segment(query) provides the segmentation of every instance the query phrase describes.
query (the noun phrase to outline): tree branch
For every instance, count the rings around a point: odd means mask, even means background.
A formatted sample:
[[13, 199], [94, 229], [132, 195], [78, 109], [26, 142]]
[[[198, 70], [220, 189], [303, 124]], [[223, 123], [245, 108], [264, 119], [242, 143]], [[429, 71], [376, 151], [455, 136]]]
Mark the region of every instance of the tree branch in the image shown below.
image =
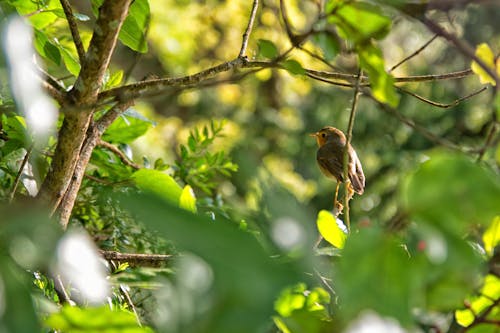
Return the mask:
[[29, 148], [28, 148], [20, 166], [19, 170], [14, 181], [14, 184], [9, 196], [9, 202], [11, 203], [13, 200], [21, 177], [25, 167], [28, 161], [34, 146], [34, 143], [32, 143]]
[[173, 255], [153, 254], [146, 254], [126, 253], [122, 253], [114, 251], [110, 251], [100, 250], [100, 254], [107, 260], [112, 260], [124, 262], [128, 262], [135, 266], [157, 266], [162, 263], [168, 261], [173, 258]]
[[101, 139], [98, 139], [97, 144], [99, 146], [101, 146], [109, 150], [119, 157], [119, 159], [126, 165], [132, 167], [132, 168], [137, 170], [141, 168], [140, 166], [132, 161], [118, 148], [112, 144], [105, 141]]
[[71, 6], [67, 0], [60, 0], [61, 6], [62, 6], [69, 26], [70, 30], [79, 58], [81, 65], [84, 61], [85, 55], [85, 51], [83, 45], [78, 29], [76, 22]]
[[419, 54], [433, 42], [438, 36], [436, 33], [431, 39], [430, 39], [423, 45], [418, 49], [408, 56], [406, 57], [390, 68], [388, 72], [391, 72], [401, 65]]
[[243, 58], [245, 55], [248, 44], [248, 41], [251, 33], [258, 8], [258, 0], [254, 0], [253, 3], [251, 13], [247, 27], [243, 35], [243, 38], [241, 48], [238, 57]]
[[423, 102], [439, 108], [449, 108], [457, 105], [461, 102], [477, 95], [488, 89], [488, 85], [483, 87], [465, 96], [459, 98], [450, 103], [443, 103], [435, 102], [419, 95], [402, 88], [398, 87], [395, 88], [398, 89], [398, 90], [413, 97], [414, 97]]

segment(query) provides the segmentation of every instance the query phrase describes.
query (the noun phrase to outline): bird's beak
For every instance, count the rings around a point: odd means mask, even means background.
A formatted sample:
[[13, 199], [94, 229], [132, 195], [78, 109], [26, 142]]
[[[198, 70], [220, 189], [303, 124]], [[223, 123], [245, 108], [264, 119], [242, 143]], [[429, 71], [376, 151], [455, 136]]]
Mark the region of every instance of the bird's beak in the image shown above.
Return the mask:
[[312, 137], [317, 137], [318, 136], [318, 132], [314, 133], [310, 133], [309, 136]]

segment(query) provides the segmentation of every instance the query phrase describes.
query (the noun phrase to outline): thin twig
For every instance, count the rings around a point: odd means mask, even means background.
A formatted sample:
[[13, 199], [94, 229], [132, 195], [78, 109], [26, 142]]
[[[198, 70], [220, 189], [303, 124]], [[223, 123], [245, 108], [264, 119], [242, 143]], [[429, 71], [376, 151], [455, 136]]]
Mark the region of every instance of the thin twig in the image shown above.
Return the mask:
[[489, 131], [484, 144], [480, 150], [476, 161], [479, 163], [481, 161], [485, 154], [488, 148], [491, 144], [497, 132], [498, 127], [498, 123], [497, 121], [493, 121], [493, 123], [492, 123]]
[[465, 96], [459, 98], [450, 103], [442, 103], [436, 102], [426, 98], [402, 88], [398, 87], [395, 88], [399, 90], [404, 93], [416, 98], [421, 101], [436, 107], [443, 108], [449, 108], [457, 105], [463, 101], [473, 97], [479, 94], [488, 89], [488, 85], [483, 87]]
[[67, 0], [60, 0], [61, 5], [63, 8], [70, 30], [73, 39], [79, 58], [81, 64], [84, 62], [85, 52], [81, 38], [79, 33], [77, 24], [71, 6]]
[[451, 43], [463, 54], [470, 59], [475, 61], [496, 83], [496, 88], [497, 90], [500, 83], [500, 79], [493, 69], [489, 66], [481, 59], [475, 54], [475, 50], [468, 44], [462, 40], [461, 40], [455, 35], [447, 31], [438, 24], [433, 21], [427, 17], [423, 17], [421, 20], [430, 30], [444, 38]]
[[418, 49], [408, 56], [406, 57], [396, 64], [389, 69], [389, 72], [391, 72], [401, 65], [419, 54], [435, 40], [438, 36], [436, 33], [431, 39], [430, 39], [423, 45]]
[[360, 85], [362, 74], [362, 70], [360, 69], [357, 76], [358, 76], [354, 89], [354, 93], [352, 105], [349, 118], [348, 127], [346, 135], [346, 142], [343, 153], [343, 176], [345, 185], [344, 190], [344, 199], [345, 209], [344, 213], [346, 225], [348, 233], [350, 233], [350, 220], [349, 207], [350, 193], [349, 189], [351, 185], [350, 184], [348, 173], [349, 159], [349, 147], [352, 136], [352, 131], [354, 124], [355, 115], [360, 94]]
[[131, 298], [127, 289], [129, 288], [126, 285], [122, 284], [121, 283], [119, 288], [122, 294], [125, 298], [128, 305], [130, 307], [136, 318], [137, 323], [139, 327], [142, 327], [142, 322], [141, 324], [140, 318], [138, 314]]
[[248, 44], [249, 39], [253, 26], [258, 8], [258, 0], [254, 0], [253, 3], [250, 17], [245, 31], [243, 35], [243, 38], [241, 48], [238, 57], [243, 58], [245, 55]]
[[101, 139], [99, 139], [97, 145], [105, 148], [109, 150], [119, 157], [120, 160], [126, 165], [132, 167], [132, 168], [137, 170], [141, 168], [140, 166], [129, 159], [121, 150], [110, 143], [107, 142]]
[[9, 202], [11, 203], [13, 200], [18, 186], [23, 172], [26, 165], [28, 161], [34, 146], [33, 142], [28, 149], [23, 159], [18, 172], [14, 181], [14, 184], [9, 196]]
[[109, 260], [113, 260], [118, 261], [135, 263], [135, 264], [144, 266], [153, 264], [155, 265], [171, 260], [173, 257], [173, 255], [159, 254], [150, 254], [128, 253], [121, 253], [116, 251], [112, 251], [100, 250], [100, 254], [102, 255], [104, 259]]

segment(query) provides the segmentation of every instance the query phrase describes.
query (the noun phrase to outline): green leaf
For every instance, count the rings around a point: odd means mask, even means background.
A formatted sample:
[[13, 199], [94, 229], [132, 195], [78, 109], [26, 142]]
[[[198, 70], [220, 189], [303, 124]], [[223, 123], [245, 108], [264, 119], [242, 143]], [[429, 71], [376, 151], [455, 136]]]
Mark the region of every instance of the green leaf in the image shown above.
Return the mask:
[[106, 75], [103, 84], [103, 89], [101, 90], [104, 90], [119, 86], [120, 85], [123, 78], [123, 74], [124, 74], [122, 70], [118, 70], [111, 75]]
[[290, 60], [287, 60], [282, 64], [285, 69], [289, 72], [296, 75], [304, 75], [306, 74], [306, 70], [303, 68], [299, 62], [293, 59], [288, 59]]
[[149, 120], [134, 110], [133, 109], [129, 109], [124, 112], [122, 116], [115, 120], [111, 126], [107, 129], [103, 135], [103, 138], [105, 141], [117, 143], [128, 143], [133, 141], [147, 132], [147, 130], [151, 127], [153, 123]]
[[484, 248], [486, 252], [491, 257], [494, 253], [494, 249], [500, 242], [500, 216], [496, 216], [491, 223], [484, 233], [482, 238], [483, 240]]
[[381, 50], [373, 44], [370, 43], [358, 48], [357, 52], [359, 57], [361, 68], [366, 71], [369, 77], [372, 93], [375, 99], [382, 103], [386, 103], [392, 107], [396, 107], [399, 102], [399, 97], [396, 92], [394, 86], [394, 78], [386, 72], [384, 65], [384, 61]]
[[342, 2], [332, 8], [332, 14], [328, 16], [328, 21], [337, 25], [339, 33], [342, 37], [357, 44], [362, 44], [373, 38], [377, 39], [381, 39], [386, 36], [390, 29], [392, 22], [390, 18], [384, 15], [379, 7], [362, 1], [354, 2]]
[[495, 216], [499, 215], [500, 209], [498, 204], [500, 200], [500, 184], [496, 175], [485, 168], [462, 155], [437, 151], [429, 155], [429, 160], [422, 164], [416, 172], [409, 176], [404, 192], [406, 196], [406, 204], [408, 211], [420, 220], [438, 227], [452, 234], [461, 235], [470, 225], [478, 223], [486, 225], [492, 221]]
[[262, 56], [269, 59], [272, 59], [278, 56], [279, 52], [277, 48], [274, 43], [268, 40], [262, 39], [258, 39], [259, 54]]
[[152, 328], [141, 326], [140, 327], [135, 316], [132, 312], [121, 310], [111, 310], [108, 305], [97, 307], [82, 308], [68, 305], [63, 307], [60, 312], [51, 314], [45, 321], [46, 325], [55, 330], [59, 330], [67, 332], [88, 332], [88, 333], [100, 331], [101, 332], [114, 332], [145, 333], [149, 332], [153, 333]]
[[[145, 192], [154, 194], [163, 199], [176, 205], [179, 205], [180, 200], [183, 190], [172, 177], [161, 171], [149, 169], [140, 169], [133, 174], [132, 178], [138, 188]], [[183, 201], [187, 201], [186, 197]]]
[[62, 10], [62, 6], [58, 0], [48, 0], [44, 1], [11, 1], [10, 4], [13, 5], [21, 16], [29, 15], [28, 19], [35, 29], [42, 29], [50, 25], [55, 22], [58, 18], [57, 11]]
[[148, 49], [146, 38], [146, 35], [150, 18], [150, 10], [148, 0], [135, 0], [130, 7], [128, 15], [122, 26], [119, 34], [119, 38], [122, 43], [135, 51], [142, 53], [146, 53]]
[[61, 52], [61, 54], [67, 70], [75, 77], [79, 74], [81, 66], [79, 62], [75, 57], [72, 52], [71, 52], [64, 46], [59, 43], [57, 43], [58, 47]]
[[196, 198], [193, 190], [190, 185], [186, 185], [182, 190], [182, 192], [179, 199], [179, 205], [180, 207], [185, 209], [194, 213], [196, 213], [197, 210], [196, 205]]
[[318, 214], [317, 222], [317, 226], [320, 233], [323, 238], [331, 244], [336, 247], [342, 249], [344, 246], [347, 236], [345, 233], [338, 225], [335, 218], [331, 212], [325, 210], [321, 210]]
[[321, 33], [314, 35], [313, 39], [318, 46], [322, 49], [323, 55], [326, 60], [329, 61], [335, 58], [340, 51], [340, 47], [339, 42], [335, 36], [327, 32], [321, 32]]
[[338, 273], [336, 281], [338, 295], [342, 301], [342, 306], [340, 310], [344, 320], [348, 321], [354, 319], [361, 311], [369, 309], [374, 311], [383, 316], [389, 316], [398, 320], [404, 325], [412, 322], [412, 307], [414, 299], [412, 285], [414, 279], [413, 268], [407, 254], [394, 237], [378, 229], [362, 229], [357, 233], [353, 233], [349, 238], [343, 250], [343, 254], [338, 263]]
[[50, 42], [48, 38], [44, 33], [40, 31], [35, 29], [34, 32], [34, 45], [36, 50], [40, 56], [53, 62], [57, 65], [60, 65], [61, 59], [61, 55], [59, 50], [57, 46]]

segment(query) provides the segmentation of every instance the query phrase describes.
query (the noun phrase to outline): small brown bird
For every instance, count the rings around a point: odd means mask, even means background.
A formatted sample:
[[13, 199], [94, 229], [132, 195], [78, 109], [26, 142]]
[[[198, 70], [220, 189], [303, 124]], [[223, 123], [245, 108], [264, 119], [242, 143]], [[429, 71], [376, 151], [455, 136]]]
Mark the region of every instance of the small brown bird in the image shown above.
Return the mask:
[[[334, 208], [337, 208], [337, 197], [340, 183], [344, 182], [343, 171], [343, 156], [346, 143], [346, 138], [343, 132], [336, 128], [329, 126], [309, 135], [315, 137], [319, 148], [317, 151], [317, 162], [323, 174], [329, 178], [335, 179], [337, 183], [334, 200]], [[349, 189], [350, 194], [350, 198], [354, 192], [361, 195], [364, 191], [365, 183], [365, 178], [360, 161], [353, 147], [349, 143], [348, 150], [348, 175], [351, 185]]]

